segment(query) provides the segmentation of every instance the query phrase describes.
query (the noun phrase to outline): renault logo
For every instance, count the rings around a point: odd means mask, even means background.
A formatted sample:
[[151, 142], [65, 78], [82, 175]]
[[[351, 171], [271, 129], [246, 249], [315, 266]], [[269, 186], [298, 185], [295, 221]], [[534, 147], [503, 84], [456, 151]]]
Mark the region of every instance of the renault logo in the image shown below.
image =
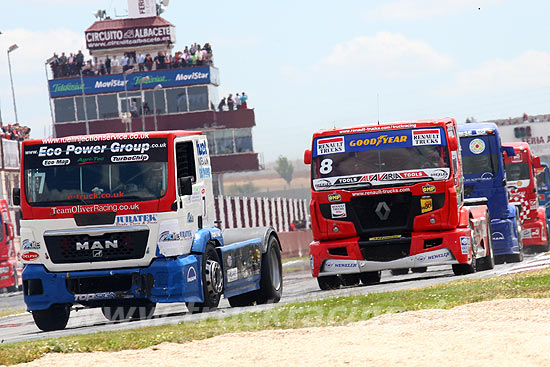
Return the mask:
[[376, 208], [375, 212], [380, 219], [380, 220], [384, 221], [387, 220], [390, 214], [391, 210], [387, 204], [386, 202], [379, 202]]

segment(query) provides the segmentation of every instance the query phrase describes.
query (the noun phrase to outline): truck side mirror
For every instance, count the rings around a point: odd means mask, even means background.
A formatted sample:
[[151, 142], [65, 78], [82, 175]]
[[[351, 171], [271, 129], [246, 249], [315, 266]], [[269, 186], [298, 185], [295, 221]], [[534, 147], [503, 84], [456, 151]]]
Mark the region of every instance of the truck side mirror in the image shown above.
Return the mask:
[[13, 205], [18, 206], [20, 205], [20, 188], [13, 188], [12, 195], [12, 197]]
[[304, 153], [304, 164], [306, 164], [308, 165], [312, 163], [312, 150], [310, 149], [306, 149]]
[[180, 177], [178, 182], [179, 186], [179, 192], [180, 196], [189, 195], [193, 194], [192, 193], [192, 181], [193, 177], [191, 176], [187, 176], [183, 177]]
[[458, 148], [458, 142], [456, 136], [450, 136], [448, 140], [449, 146], [449, 147], [452, 151], [456, 151]]
[[506, 154], [507, 157], [511, 157], [515, 156], [515, 151], [513, 147], [507, 147], [509, 146], [503, 147], [505, 146], [501, 147], [501, 151]]
[[542, 168], [541, 161], [540, 162], [540, 157], [538, 156], [534, 156], [533, 159], [533, 166], [536, 168]]

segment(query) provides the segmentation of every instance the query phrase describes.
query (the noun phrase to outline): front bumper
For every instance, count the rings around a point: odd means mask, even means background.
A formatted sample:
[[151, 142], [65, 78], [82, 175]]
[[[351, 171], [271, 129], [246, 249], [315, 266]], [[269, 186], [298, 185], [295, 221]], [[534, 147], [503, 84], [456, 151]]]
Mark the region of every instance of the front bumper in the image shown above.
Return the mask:
[[522, 232], [523, 242], [524, 246], [544, 246], [548, 244], [548, 236], [546, 228], [546, 224], [544, 220], [539, 219], [537, 220], [527, 221], [523, 223], [523, 234]]
[[201, 255], [186, 255], [176, 258], [160, 258], [153, 261], [150, 266], [141, 268], [116, 269], [85, 271], [76, 271], [59, 273], [50, 272], [42, 265], [27, 265], [23, 273], [24, 298], [28, 311], [48, 309], [52, 304], [63, 303], [72, 305], [76, 303], [92, 307], [98, 307], [112, 303], [134, 299], [147, 299], [153, 302], [203, 302], [201, 267]]
[[491, 221], [492, 239], [494, 252], [494, 256], [503, 255], [519, 254], [520, 250], [518, 242], [518, 234], [516, 233], [514, 221], [513, 219], [497, 219]]
[[[370, 245], [379, 244], [374, 242], [360, 242], [358, 237], [333, 241], [314, 242], [310, 244], [310, 249], [312, 273], [313, 277], [329, 275], [364, 272], [426, 266], [471, 263], [471, 240], [469, 228], [460, 228], [455, 230], [440, 232], [420, 232], [412, 233], [408, 253], [397, 258], [380, 261], [366, 258], [364, 249]], [[335, 250], [345, 248], [346, 255], [334, 255]], [[425, 244], [433, 244], [441, 243], [427, 248]]]

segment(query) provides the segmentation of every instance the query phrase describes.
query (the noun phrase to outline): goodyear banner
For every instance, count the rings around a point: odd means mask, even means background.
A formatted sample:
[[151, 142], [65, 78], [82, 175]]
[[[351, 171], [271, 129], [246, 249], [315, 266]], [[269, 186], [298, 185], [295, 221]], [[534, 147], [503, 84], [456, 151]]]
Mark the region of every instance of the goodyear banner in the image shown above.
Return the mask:
[[446, 140], [444, 132], [441, 128], [421, 128], [423, 129], [400, 130], [391, 130], [379, 132], [343, 135], [316, 139], [312, 156], [320, 156], [330, 154], [372, 150], [400, 148], [419, 146], [436, 145], [446, 145]]
[[[140, 90], [140, 80], [148, 75], [149, 80], [143, 81], [143, 89], [151, 89], [160, 84], [164, 88], [169, 87], [186, 86], [200, 84], [211, 84], [218, 85], [218, 69], [211, 67], [205, 66], [192, 68], [160, 70], [156, 71], [135, 73], [128, 74], [125, 80], [122, 74], [116, 74], [88, 77], [83, 77], [84, 87], [84, 94], [89, 95], [94, 94], [125, 91], [125, 83], [128, 91]], [[82, 85], [80, 76], [75, 78], [59, 79], [49, 80], [49, 88], [51, 98], [82, 95]]]

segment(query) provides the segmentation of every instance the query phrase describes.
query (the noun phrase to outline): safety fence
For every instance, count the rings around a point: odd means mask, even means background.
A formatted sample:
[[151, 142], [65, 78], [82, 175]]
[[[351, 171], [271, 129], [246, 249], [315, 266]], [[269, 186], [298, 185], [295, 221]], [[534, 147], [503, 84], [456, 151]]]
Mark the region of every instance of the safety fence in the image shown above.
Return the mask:
[[279, 232], [286, 232], [290, 231], [290, 226], [293, 221], [301, 221], [305, 224], [308, 218], [308, 201], [304, 199], [266, 198], [233, 197], [227, 196], [216, 196], [215, 203], [216, 219], [221, 222], [220, 229], [231, 228], [244, 228], [251, 227], [272, 226]]

